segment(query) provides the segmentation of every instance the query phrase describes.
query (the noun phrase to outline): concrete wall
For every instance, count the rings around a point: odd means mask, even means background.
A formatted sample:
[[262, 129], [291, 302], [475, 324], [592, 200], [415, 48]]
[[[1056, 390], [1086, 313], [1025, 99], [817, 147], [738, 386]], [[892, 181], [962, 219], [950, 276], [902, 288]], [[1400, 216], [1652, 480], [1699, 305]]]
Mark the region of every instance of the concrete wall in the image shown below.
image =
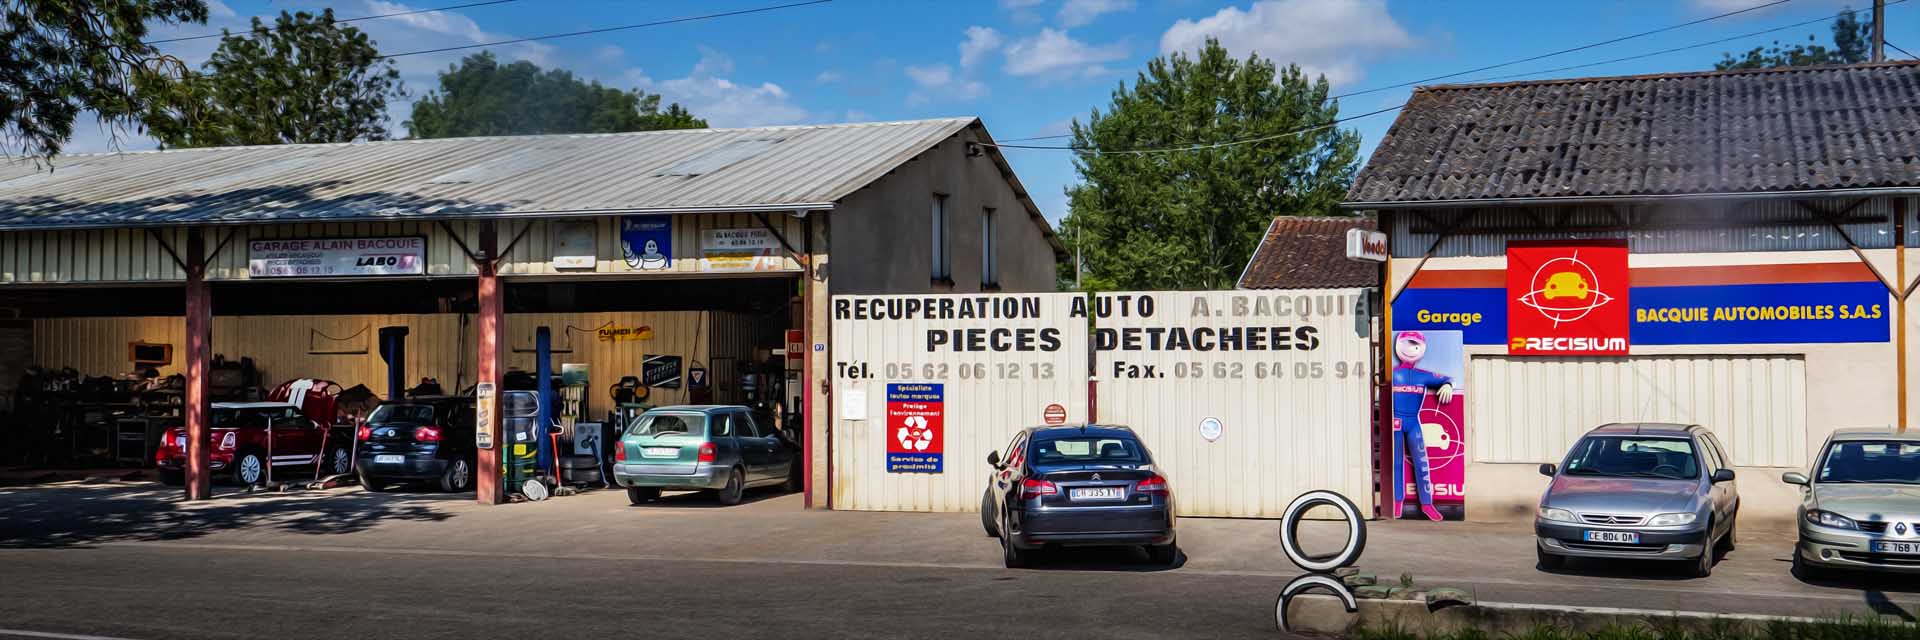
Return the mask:
[[[1033, 220], [990, 153], [968, 158], [965, 143], [977, 137], [971, 128], [943, 142], [842, 201], [833, 212], [831, 243], [837, 258], [832, 274], [834, 294], [886, 294], [982, 291], [981, 214], [984, 208], [995, 208], [1001, 292], [1039, 292], [1056, 290], [1055, 256], [1043, 233], [1042, 222]], [[932, 282], [932, 202], [934, 194], [947, 194], [953, 284], [943, 285]]]

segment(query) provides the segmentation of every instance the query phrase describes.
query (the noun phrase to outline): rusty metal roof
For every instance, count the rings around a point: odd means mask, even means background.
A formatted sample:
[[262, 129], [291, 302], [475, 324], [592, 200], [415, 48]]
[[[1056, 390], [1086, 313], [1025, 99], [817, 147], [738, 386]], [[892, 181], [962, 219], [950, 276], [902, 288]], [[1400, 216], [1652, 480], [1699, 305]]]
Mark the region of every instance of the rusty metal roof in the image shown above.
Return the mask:
[[1378, 264], [1346, 259], [1347, 230], [1356, 228], [1374, 230], [1376, 221], [1370, 217], [1321, 217], [1281, 216], [1275, 218], [1250, 260], [1237, 285], [1241, 289], [1279, 289], [1373, 287], [1378, 283]]
[[1570, 79], [1418, 88], [1349, 191], [1347, 207], [1360, 207], [1521, 198], [1657, 196], [1920, 187], [1920, 62]]
[[808, 209], [824, 209], [965, 128], [981, 126], [975, 117], [898, 122], [595, 134], [459, 138], [350, 143], [233, 147], [57, 156], [51, 170], [20, 158], [0, 163], [0, 229], [55, 229], [285, 221], [334, 221]]

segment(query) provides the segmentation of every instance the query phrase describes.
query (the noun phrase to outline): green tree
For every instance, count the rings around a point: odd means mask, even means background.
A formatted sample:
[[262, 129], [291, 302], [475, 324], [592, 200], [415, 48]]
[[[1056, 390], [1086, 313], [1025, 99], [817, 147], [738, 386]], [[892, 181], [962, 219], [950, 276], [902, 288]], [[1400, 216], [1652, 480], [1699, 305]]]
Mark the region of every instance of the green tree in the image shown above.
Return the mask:
[[[1325, 77], [1310, 81], [1295, 64], [1277, 69], [1273, 62], [1251, 54], [1244, 62], [1233, 58], [1211, 38], [1195, 56], [1177, 53], [1150, 61], [1131, 87], [1120, 84], [1106, 113], [1096, 108], [1083, 126], [1077, 119], [1072, 126], [1075, 167], [1083, 182], [1067, 189], [1071, 211], [1062, 222], [1062, 238], [1083, 263], [1087, 289], [1231, 288], [1275, 215], [1333, 215], [1357, 172], [1358, 133], [1331, 127], [1294, 135], [1286, 133], [1329, 124], [1338, 118], [1338, 104], [1329, 99]], [[1201, 146], [1250, 139], [1258, 142], [1169, 152], [1125, 153], [1134, 150]], [[1062, 266], [1062, 279], [1072, 282], [1074, 264]]]
[[167, 57], [143, 42], [151, 24], [205, 23], [208, 13], [204, 0], [0, 0], [0, 120], [0, 152], [52, 159], [72, 135], [74, 121], [83, 110], [94, 110], [103, 121], [116, 128], [140, 125], [139, 116], [149, 109], [137, 88], [139, 75], [168, 73]]
[[374, 43], [360, 30], [336, 23], [331, 8], [318, 14], [282, 12], [271, 28], [255, 17], [247, 35], [225, 34], [219, 47], [200, 71], [176, 80], [160, 79], [141, 88], [164, 108], [148, 114], [146, 121], [150, 133], [168, 147], [192, 147], [378, 140], [387, 138], [386, 109], [388, 100], [405, 96], [396, 67], [381, 57]]
[[704, 128], [708, 125], [676, 103], [661, 111], [661, 96], [638, 90], [625, 91], [582, 80], [565, 70], [545, 70], [525, 60], [502, 65], [489, 51], [467, 57], [439, 75], [440, 88], [416, 103], [406, 124], [412, 136], [419, 138], [564, 133], [607, 133], [650, 130]]
[[[1873, 26], [1871, 21], [1862, 22], [1852, 9], [1843, 9], [1830, 26], [1835, 47], [1830, 49], [1818, 44], [1798, 44], [1788, 47], [1777, 41], [1766, 47], [1756, 47], [1737, 57], [1729, 53], [1723, 53], [1723, 59], [1715, 64], [1715, 70], [1754, 69], [1860, 63], [1870, 60], [1870, 45]], [[1808, 43], [1816, 42], [1815, 36], [1809, 34]]]

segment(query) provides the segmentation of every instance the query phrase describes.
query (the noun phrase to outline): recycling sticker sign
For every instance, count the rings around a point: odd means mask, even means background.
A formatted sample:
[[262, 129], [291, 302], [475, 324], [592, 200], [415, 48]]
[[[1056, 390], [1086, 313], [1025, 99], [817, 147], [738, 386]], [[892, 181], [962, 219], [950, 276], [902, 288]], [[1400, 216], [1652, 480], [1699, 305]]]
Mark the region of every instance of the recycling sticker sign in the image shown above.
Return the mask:
[[943, 473], [944, 383], [898, 383], [886, 385], [887, 473]]

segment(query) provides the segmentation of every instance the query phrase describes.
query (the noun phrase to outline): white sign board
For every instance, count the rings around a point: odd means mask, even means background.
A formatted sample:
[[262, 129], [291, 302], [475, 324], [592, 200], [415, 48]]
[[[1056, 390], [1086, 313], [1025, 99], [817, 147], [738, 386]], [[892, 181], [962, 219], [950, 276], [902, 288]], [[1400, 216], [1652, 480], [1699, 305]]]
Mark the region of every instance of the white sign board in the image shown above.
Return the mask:
[[771, 230], [763, 228], [737, 228], [733, 229], [709, 229], [702, 233], [702, 268], [709, 271], [773, 271], [782, 268], [781, 243]]
[[380, 238], [272, 239], [252, 240], [248, 242], [249, 275], [253, 278], [425, 275], [426, 239], [422, 237], [387, 237]]
[[557, 222], [551, 225], [552, 255], [551, 265], [556, 269], [592, 269], [597, 265], [596, 242], [597, 226], [592, 222]]
[[1346, 257], [1350, 260], [1373, 262], [1385, 262], [1388, 258], [1388, 236], [1384, 233], [1366, 229], [1349, 229], [1347, 234]]

